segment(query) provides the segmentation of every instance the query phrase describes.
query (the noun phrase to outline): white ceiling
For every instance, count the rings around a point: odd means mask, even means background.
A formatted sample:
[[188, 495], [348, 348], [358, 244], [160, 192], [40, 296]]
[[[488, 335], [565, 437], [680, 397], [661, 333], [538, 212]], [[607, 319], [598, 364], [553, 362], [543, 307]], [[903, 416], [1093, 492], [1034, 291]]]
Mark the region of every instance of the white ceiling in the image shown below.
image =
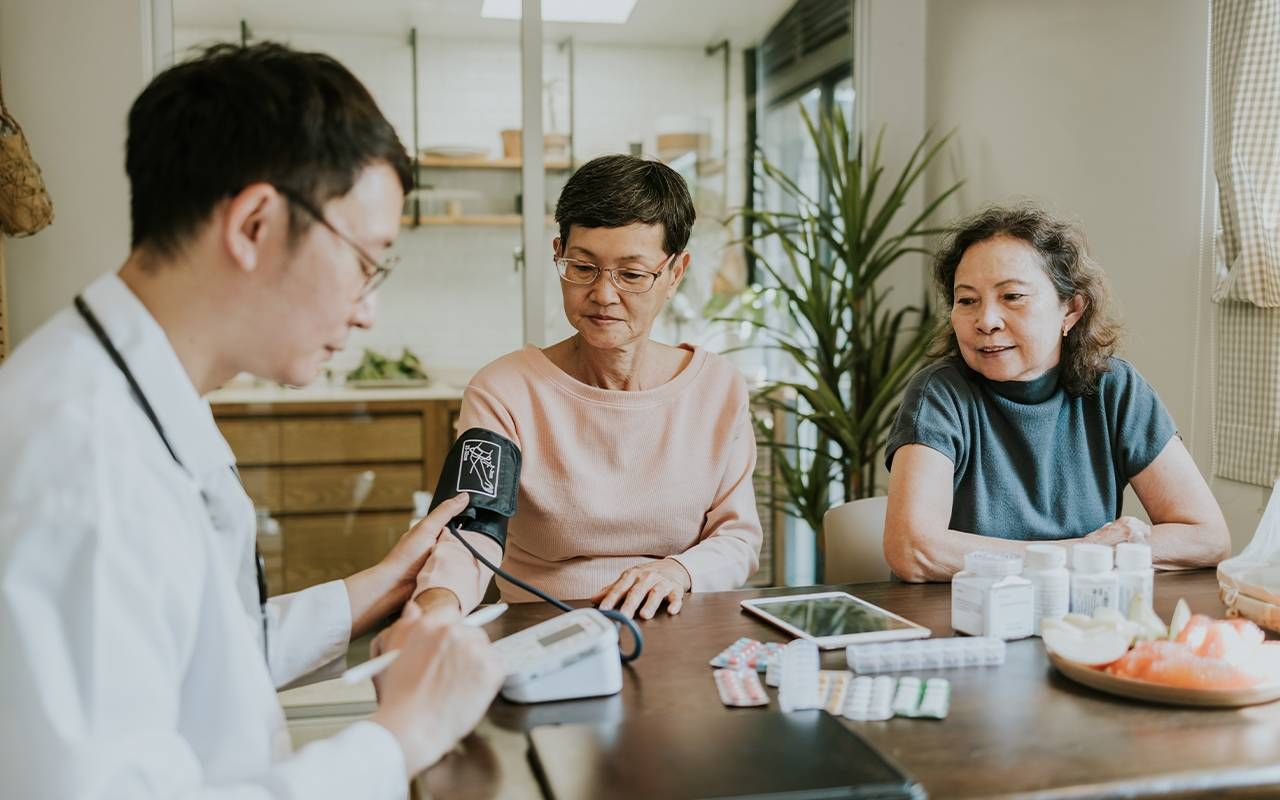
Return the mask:
[[[316, 0], [173, 0], [175, 25], [180, 28], [237, 28], [241, 19], [247, 20], [251, 31], [335, 32], [400, 35], [415, 25], [423, 37], [517, 40], [519, 33], [519, 21], [480, 18], [481, 0]], [[550, 42], [571, 36], [582, 42], [633, 44], [705, 45], [728, 38], [739, 46], [756, 43], [794, 0], [638, 0], [628, 23], [621, 25], [546, 23], [543, 36]]]

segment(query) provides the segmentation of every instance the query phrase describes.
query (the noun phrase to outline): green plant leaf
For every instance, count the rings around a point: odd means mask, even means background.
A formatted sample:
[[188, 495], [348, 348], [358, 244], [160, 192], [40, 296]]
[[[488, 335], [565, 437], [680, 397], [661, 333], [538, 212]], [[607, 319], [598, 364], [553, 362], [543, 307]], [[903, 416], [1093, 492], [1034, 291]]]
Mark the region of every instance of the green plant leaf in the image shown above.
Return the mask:
[[924, 135], [904, 163], [890, 171], [883, 162], [885, 128], [869, 144], [852, 135], [840, 112], [815, 118], [802, 108], [803, 125], [817, 156], [818, 181], [810, 191], [760, 151], [756, 154], [758, 185], [776, 188], [783, 209], [752, 208], [732, 216], [747, 223], [748, 234], [733, 242], [754, 257], [776, 303], [763, 315], [758, 307], [717, 318], [747, 324], [763, 338], [755, 347], [783, 354], [795, 369], [792, 379], [773, 382], [755, 394], [757, 406], [782, 419], [789, 436], [778, 442], [772, 427], [762, 427], [760, 443], [772, 455], [776, 507], [807, 522], [821, 535], [821, 517], [832, 504], [874, 492], [878, 458], [907, 382], [921, 364], [937, 323], [927, 293], [922, 304], [895, 302], [882, 282], [906, 255], [925, 254], [924, 239], [940, 231], [930, 220], [962, 184], [948, 185], [925, 199], [918, 213], [902, 214], [927, 169], [944, 150], [951, 136]]

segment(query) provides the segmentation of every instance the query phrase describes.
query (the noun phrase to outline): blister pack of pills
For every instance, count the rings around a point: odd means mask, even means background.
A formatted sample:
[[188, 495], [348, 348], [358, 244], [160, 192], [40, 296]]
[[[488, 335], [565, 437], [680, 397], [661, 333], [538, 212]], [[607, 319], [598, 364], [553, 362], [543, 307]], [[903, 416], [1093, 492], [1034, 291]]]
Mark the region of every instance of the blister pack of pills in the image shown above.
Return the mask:
[[[815, 643], [798, 638], [770, 657], [766, 666], [765, 683], [778, 686], [778, 702], [784, 712], [819, 708], [848, 719], [860, 721], [883, 721], [894, 717], [943, 719], [949, 714], [950, 682], [940, 678], [923, 679], [915, 676], [857, 675], [845, 670], [820, 670], [820, 653]], [[768, 701], [757, 673], [745, 668], [737, 671], [722, 669], [715, 673], [722, 700], [727, 705], [765, 705]], [[1000, 660], [1004, 658], [1004, 642], [994, 638]], [[955, 659], [944, 659], [943, 666], [973, 665], [963, 660], [959, 663], [947, 663]], [[734, 673], [742, 677], [721, 677], [721, 673]], [[849, 653], [850, 663], [854, 661], [854, 653]]]
[[945, 679], [933, 678], [923, 681], [919, 678], [910, 676], [897, 679], [887, 675], [867, 676], [854, 677], [849, 685], [842, 713], [848, 719], [860, 721], [882, 721], [895, 717], [944, 719], [949, 711], [950, 684]]
[[1006, 645], [1003, 640], [992, 637], [955, 637], [947, 638], [849, 645], [846, 649], [847, 664], [856, 672], [862, 674], [901, 671], [983, 666], [1003, 664], [1006, 654]]
[[895, 716], [913, 718], [924, 717], [942, 719], [946, 717], [949, 711], [950, 684], [946, 679], [932, 678], [923, 681], [915, 677], [903, 677], [898, 682], [893, 702], [893, 709]]
[[841, 715], [844, 707], [848, 687], [853, 677], [852, 673], [846, 670], [821, 670], [818, 675], [818, 701], [821, 707], [831, 714], [837, 716]]
[[849, 719], [859, 721], [877, 721], [891, 719], [894, 715], [892, 706], [897, 680], [888, 676], [878, 676], [874, 678], [867, 676], [859, 676], [852, 679], [846, 694], [846, 701], [841, 711], [841, 715]]
[[781, 652], [777, 652], [769, 657], [766, 669], [765, 678], [765, 685], [776, 688], [780, 685], [781, 677]]
[[745, 669], [716, 669], [713, 675], [720, 698], [724, 705], [732, 707], [750, 707], [768, 705], [768, 697], [756, 671]]
[[781, 673], [778, 692], [779, 704], [783, 712], [819, 708], [819, 668], [820, 662], [818, 648], [812, 641], [797, 639], [786, 645], [780, 655], [779, 668]]
[[709, 663], [712, 667], [731, 669], [750, 669], [764, 673], [770, 656], [780, 653], [785, 645], [774, 642], [762, 642], [746, 637], [742, 637], [711, 659]]

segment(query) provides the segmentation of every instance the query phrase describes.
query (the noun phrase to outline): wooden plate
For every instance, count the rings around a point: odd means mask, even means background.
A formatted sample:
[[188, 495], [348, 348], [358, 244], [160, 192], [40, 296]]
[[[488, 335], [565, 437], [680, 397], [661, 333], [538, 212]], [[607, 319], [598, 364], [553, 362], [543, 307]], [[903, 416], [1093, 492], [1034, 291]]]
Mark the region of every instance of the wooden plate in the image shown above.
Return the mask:
[[1267, 703], [1280, 699], [1280, 684], [1266, 684], [1244, 689], [1194, 689], [1162, 685], [1114, 675], [1066, 659], [1046, 649], [1049, 661], [1062, 675], [1076, 682], [1097, 690], [1119, 696], [1151, 702], [1183, 706], [1229, 708]]
[[430, 384], [430, 379], [367, 379], [363, 380], [349, 380], [344, 383], [345, 387], [360, 389], [401, 388], [416, 387], [423, 387]]

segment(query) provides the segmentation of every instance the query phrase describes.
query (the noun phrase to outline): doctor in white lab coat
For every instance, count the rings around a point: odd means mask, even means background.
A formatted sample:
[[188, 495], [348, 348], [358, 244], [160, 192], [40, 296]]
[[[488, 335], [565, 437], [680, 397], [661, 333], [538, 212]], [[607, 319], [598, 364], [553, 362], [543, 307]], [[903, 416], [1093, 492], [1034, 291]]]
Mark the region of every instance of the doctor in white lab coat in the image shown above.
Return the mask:
[[443, 504], [375, 566], [356, 575], [262, 603], [255, 569], [253, 508], [234, 472], [234, 460], [202, 396], [243, 370], [295, 386], [307, 383], [352, 330], [373, 324], [373, 292], [389, 267], [382, 259], [395, 238], [410, 170], [406, 153], [362, 85], [335, 61], [270, 45], [218, 49], [156, 77], [130, 111], [127, 162], [133, 201], [134, 247], [120, 271], [103, 276], [20, 346], [0, 371], [0, 743], [0, 795], [19, 798], [395, 798], [406, 795], [407, 778], [439, 758], [477, 723], [497, 690], [502, 670], [482, 631], [423, 616], [412, 604], [379, 641], [402, 655], [378, 680], [380, 707], [370, 718], [293, 755], [275, 689], [321, 668], [339, 666], [349, 640], [404, 604], [444, 522], [466, 507], [465, 496]]

